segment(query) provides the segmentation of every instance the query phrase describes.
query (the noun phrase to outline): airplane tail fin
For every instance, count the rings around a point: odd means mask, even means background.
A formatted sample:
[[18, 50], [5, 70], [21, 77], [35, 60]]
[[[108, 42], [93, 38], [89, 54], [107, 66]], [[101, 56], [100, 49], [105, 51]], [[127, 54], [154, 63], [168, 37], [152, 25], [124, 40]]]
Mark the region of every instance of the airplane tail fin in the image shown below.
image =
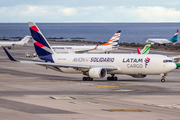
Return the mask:
[[32, 38], [33, 38], [33, 42], [36, 52], [40, 58], [43, 56], [45, 56], [50, 55], [55, 53], [54, 50], [53, 50], [48, 42], [41, 32], [37, 26], [34, 22], [28, 22]]
[[177, 42], [177, 39], [179, 30], [177, 30], [173, 37], [169, 39], [168, 40], [174, 43], [175, 42]]
[[137, 53], [140, 54], [141, 54], [140, 50], [141, 49], [137, 48]]
[[150, 48], [151, 48], [151, 44], [147, 44], [140, 52], [142, 54], [149, 54]]
[[101, 46], [105, 46], [110, 45], [116, 47], [118, 46], [119, 38], [120, 40], [121, 30], [118, 30], [107, 43], [100, 45]]
[[21, 41], [18, 41], [24, 43], [22, 44], [27, 44], [29, 40], [31, 37], [32, 36], [27, 36], [29, 35], [25, 36]]

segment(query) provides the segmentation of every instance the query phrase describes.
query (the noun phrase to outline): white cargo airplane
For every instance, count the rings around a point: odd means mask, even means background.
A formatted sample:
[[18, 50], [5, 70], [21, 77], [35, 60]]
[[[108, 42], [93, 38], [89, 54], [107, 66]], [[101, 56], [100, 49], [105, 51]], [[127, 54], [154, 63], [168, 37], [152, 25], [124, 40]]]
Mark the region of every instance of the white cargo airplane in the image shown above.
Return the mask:
[[100, 45], [98, 45], [97, 49], [93, 49], [97, 46], [51, 46], [53, 50], [57, 53], [109, 53], [109, 52], [114, 50], [119, 48], [117, 47], [119, 46], [118, 44], [121, 33], [121, 30], [118, 30], [107, 43]]
[[173, 43], [177, 42], [178, 32], [180, 30], [177, 30], [173, 37], [169, 39], [149, 39], [145, 42], [148, 43], [161, 45], [164, 45]]
[[[32, 63], [61, 72], [68, 73], [79, 73], [87, 76], [89, 77], [83, 77], [83, 81], [89, 80], [93, 80], [93, 78], [104, 78], [107, 74], [111, 74], [111, 77], [107, 77], [107, 80], [117, 80], [117, 77], [113, 76], [116, 74], [126, 74], [136, 78], [143, 78], [147, 76], [148, 75], [162, 75], [162, 77], [161, 81], [164, 82], [166, 74], [176, 68], [175, 64], [169, 57], [161, 55], [133, 54], [59, 54], [55, 53], [53, 49], [51, 47], [46, 39], [38, 28], [35, 23], [31, 22], [29, 22], [30, 31], [32, 36], [35, 49], [40, 59], [44, 61], [45, 62], [25, 61], [20, 61], [13, 58], [5, 48], [4, 49], [10, 60], [15, 61], [17, 61], [23, 63]], [[166, 60], [168, 62], [163, 62]]]
[[32, 36], [26, 36], [20, 41], [16, 41], [18, 42], [11, 41], [7, 42], [7, 41], [0, 42], [0, 47], [4, 47], [10, 49], [15, 46], [22, 46], [28, 43], [28, 42], [31, 37]]

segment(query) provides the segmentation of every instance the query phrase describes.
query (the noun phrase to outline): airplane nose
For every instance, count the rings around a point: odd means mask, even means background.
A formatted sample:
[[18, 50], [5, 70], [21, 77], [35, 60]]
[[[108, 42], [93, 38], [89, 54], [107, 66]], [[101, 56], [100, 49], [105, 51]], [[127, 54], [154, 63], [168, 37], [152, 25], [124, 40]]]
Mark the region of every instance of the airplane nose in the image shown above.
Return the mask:
[[177, 67], [175, 63], [170, 63], [167, 67], [168, 70], [171, 71], [175, 69], [177, 68], [175, 67]]

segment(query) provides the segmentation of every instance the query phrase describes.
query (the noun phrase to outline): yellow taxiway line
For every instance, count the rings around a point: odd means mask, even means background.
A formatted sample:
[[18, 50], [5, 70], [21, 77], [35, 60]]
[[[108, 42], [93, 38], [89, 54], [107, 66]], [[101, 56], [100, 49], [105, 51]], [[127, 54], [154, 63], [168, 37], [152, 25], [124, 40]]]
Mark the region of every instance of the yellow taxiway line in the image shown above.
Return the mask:
[[11, 75], [8, 73], [0, 73], [0, 75]]

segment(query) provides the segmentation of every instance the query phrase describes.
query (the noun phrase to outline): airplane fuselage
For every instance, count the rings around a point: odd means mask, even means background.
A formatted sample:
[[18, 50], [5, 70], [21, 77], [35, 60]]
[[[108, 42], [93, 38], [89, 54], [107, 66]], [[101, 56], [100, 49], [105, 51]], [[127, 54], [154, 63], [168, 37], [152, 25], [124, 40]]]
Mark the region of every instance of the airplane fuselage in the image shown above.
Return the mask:
[[109, 46], [98, 46], [96, 50], [92, 50], [97, 46], [52, 46], [52, 49], [57, 53], [67, 53], [81, 51], [86, 50], [90, 50], [84, 53], [107, 53], [113, 50], [117, 49], [117, 47]]
[[149, 39], [145, 42], [147, 43], [151, 43], [162, 44], [170, 44], [174, 42], [172, 42], [167, 39]]
[[[103, 66], [113, 66], [117, 68], [116, 70], [108, 71], [106, 72], [109, 74], [135, 74], [154, 75], [158, 75], [163, 73], [167, 73], [175, 69], [176, 67], [175, 63], [171, 61], [172, 62], [164, 62], [164, 60], [170, 61], [171, 59], [168, 57], [161, 55], [148, 55], [128, 54], [74, 54], [70, 55], [66, 54], [53, 54], [52, 57], [55, 63], [74, 64], [88, 65], [95, 66], [99, 66], [103, 68]], [[60, 67], [61, 72], [72, 73], [72, 72], [77, 73], [82, 72], [72, 68], [65, 68]]]

